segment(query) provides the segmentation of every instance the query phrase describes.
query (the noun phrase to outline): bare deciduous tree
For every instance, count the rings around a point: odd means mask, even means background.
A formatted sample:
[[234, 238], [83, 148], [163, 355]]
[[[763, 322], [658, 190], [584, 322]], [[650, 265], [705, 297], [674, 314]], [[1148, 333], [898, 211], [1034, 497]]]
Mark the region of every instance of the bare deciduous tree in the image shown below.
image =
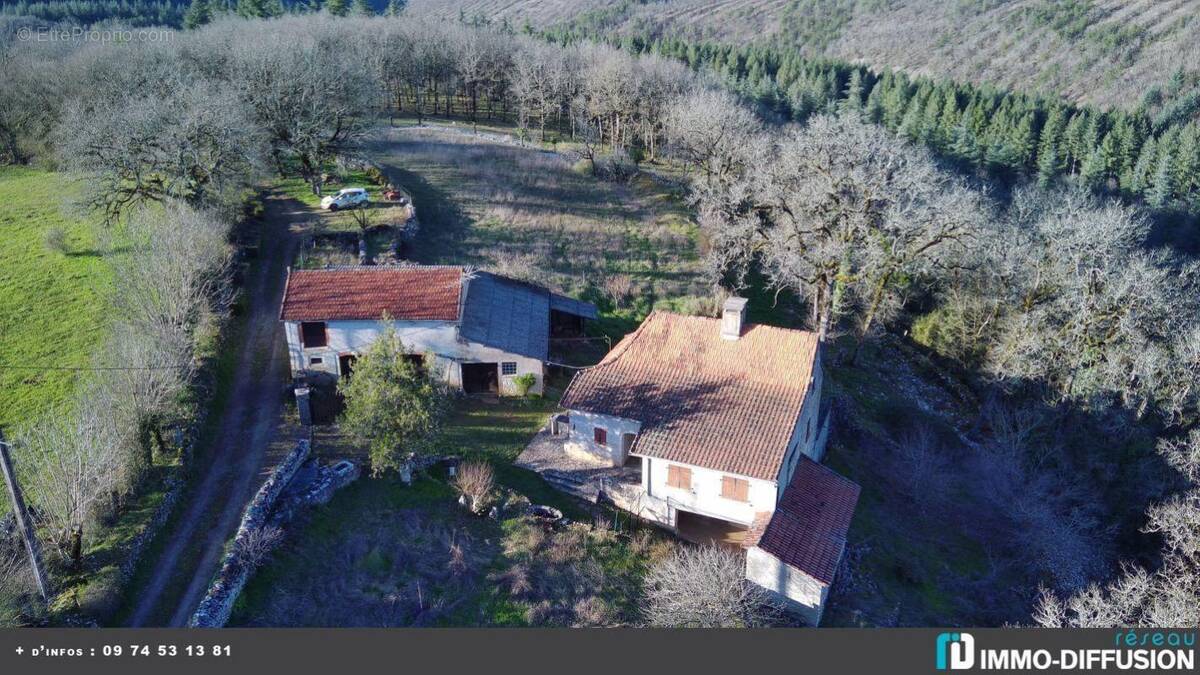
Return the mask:
[[99, 501], [108, 496], [116, 484], [122, 459], [121, 454], [120, 430], [106, 411], [84, 399], [69, 406], [61, 406], [20, 432], [17, 438], [19, 469], [33, 508], [52, 535], [52, 542], [65, 559], [75, 568], [82, 562], [85, 527], [92, 519]]
[[487, 505], [495, 486], [494, 471], [490, 464], [484, 461], [468, 461], [459, 466], [454, 481], [454, 487], [461, 494], [467, 498], [470, 510], [475, 513], [480, 513]]
[[999, 336], [988, 357], [992, 372], [1001, 377], [1044, 382], [1059, 400], [1074, 399], [1084, 401], [1114, 397], [1140, 415], [1154, 402], [1175, 409], [1191, 395], [1191, 384], [1177, 385], [1173, 381], [1195, 365], [1174, 357], [1187, 346], [1178, 336], [1187, 336], [1198, 315], [1194, 282], [1197, 272], [1194, 265], [1183, 265], [1164, 253], [1144, 249], [1149, 224], [1136, 211], [1112, 202], [1100, 202], [1089, 195], [1074, 193], [1051, 195], [1028, 191], [1017, 196], [1006, 225], [990, 245], [995, 249], [988, 272], [996, 277], [986, 292], [1003, 300], [1004, 313], [999, 323]]
[[763, 262], [773, 284], [808, 298], [814, 327], [824, 339], [840, 316], [855, 315], [860, 339], [870, 334], [887, 308], [896, 306], [896, 293], [905, 286], [954, 264], [966, 238], [977, 235], [986, 209], [982, 199], [959, 178], [938, 168], [926, 151], [912, 147], [849, 116], [817, 116], [778, 143], [744, 175], [701, 205], [701, 220], [712, 235], [714, 269], [721, 274], [746, 270], [755, 260]]
[[271, 525], [265, 525], [247, 531], [235, 540], [235, 549], [234, 553], [239, 563], [246, 568], [255, 569], [262, 565], [283, 539], [283, 532], [279, 527]]
[[1159, 442], [1160, 454], [1190, 482], [1186, 491], [1150, 508], [1147, 514], [1146, 531], [1158, 534], [1163, 538], [1162, 564], [1153, 573], [1140, 568], [1127, 566], [1122, 576], [1106, 586], [1093, 585], [1064, 601], [1048, 592], [1043, 592], [1033, 618], [1043, 626], [1105, 627], [1134, 626], [1161, 627], [1200, 625], [1200, 481], [1200, 430], [1193, 430], [1188, 436]]
[[683, 547], [651, 568], [645, 579], [646, 601], [643, 611], [648, 623], [656, 627], [686, 627], [707, 628], [752, 627], [770, 625], [778, 619], [778, 612], [765, 590], [746, 580], [743, 556], [725, 548], [712, 545], [703, 547]]
[[224, 312], [233, 298], [227, 274], [232, 252], [226, 240], [229, 226], [215, 214], [170, 201], [160, 208], [143, 210], [130, 217], [126, 234], [134, 250], [119, 263], [115, 301], [119, 316], [107, 348], [98, 355], [100, 365], [113, 368], [100, 385], [136, 426], [145, 466], [152, 462], [150, 435], [160, 448], [165, 445], [161, 432], [161, 421], [180, 400], [196, 373], [195, 330], [207, 314]]
[[87, 185], [88, 205], [102, 212], [108, 221], [115, 221], [132, 209], [150, 202], [177, 199], [199, 206], [223, 206], [231, 209], [245, 186], [254, 179], [261, 156], [262, 136], [233, 91], [213, 83], [175, 78], [153, 91], [133, 90], [116, 99], [76, 100], [68, 106], [58, 132], [59, 161], [83, 173]]
[[666, 112], [664, 127], [670, 154], [691, 169], [699, 171], [705, 180], [702, 188], [708, 188], [714, 184], [724, 185], [730, 180], [745, 173], [749, 163], [759, 158], [756, 152], [761, 152], [763, 127], [752, 111], [740, 103], [729, 93], [708, 89], [699, 89], [672, 101]]
[[318, 22], [299, 19], [277, 21], [271, 32], [260, 32], [255, 25], [238, 26], [231, 41], [227, 74], [253, 120], [266, 135], [274, 164], [281, 174], [289, 172], [288, 161], [294, 161], [299, 172], [310, 184], [315, 194], [320, 194], [322, 172], [326, 163], [361, 139], [377, 92], [377, 83], [370, 68], [364, 68], [374, 44], [358, 22]]

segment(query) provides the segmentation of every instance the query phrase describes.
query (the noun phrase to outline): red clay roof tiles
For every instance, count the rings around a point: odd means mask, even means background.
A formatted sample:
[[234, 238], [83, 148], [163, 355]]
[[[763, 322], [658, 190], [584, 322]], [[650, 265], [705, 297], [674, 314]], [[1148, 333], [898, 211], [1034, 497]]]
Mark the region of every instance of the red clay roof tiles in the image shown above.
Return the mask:
[[633, 333], [625, 337], [598, 365], [577, 373], [560, 403], [565, 408], [639, 421], [643, 425], [631, 452], [638, 454], [766, 480], [776, 479], [809, 386], [818, 343], [814, 333], [760, 325], [749, 325], [738, 340], [720, 339], [720, 320], [655, 312]]
[[825, 584], [831, 584], [845, 546], [847, 534], [860, 493], [860, 487], [846, 478], [804, 456], [797, 466], [780, 502], [756, 545], [790, 566], [802, 571]]
[[311, 270], [291, 270], [288, 277], [280, 317], [284, 321], [309, 320], [317, 321], [338, 320], [377, 320], [385, 313], [397, 320], [424, 320], [459, 321], [463, 270], [459, 267], [441, 266], [413, 266], [409, 267], [366, 267]]

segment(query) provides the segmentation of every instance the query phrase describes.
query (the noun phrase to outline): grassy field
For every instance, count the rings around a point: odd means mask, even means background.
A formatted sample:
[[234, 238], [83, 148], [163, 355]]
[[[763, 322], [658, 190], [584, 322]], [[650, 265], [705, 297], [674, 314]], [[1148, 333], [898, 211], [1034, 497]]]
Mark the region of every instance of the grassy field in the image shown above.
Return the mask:
[[[67, 202], [77, 187], [59, 174], [34, 169], [7, 167], [0, 168], [0, 285], [0, 427], [13, 428], [31, 419], [54, 404], [68, 400], [80, 376], [71, 370], [49, 370], [44, 367], [69, 368], [87, 366], [97, 345], [104, 339], [112, 268], [92, 226], [80, 216], [71, 215]], [[63, 248], [56, 250], [46, 244], [54, 231], [62, 231]]]
[[[635, 622], [641, 579], [649, 563], [673, 549], [669, 538], [652, 530], [618, 533], [605, 526], [594, 527], [585, 505], [551, 489], [537, 475], [510, 465], [553, 406], [542, 400], [502, 400], [496, 403], [463, 398], [448, 426], [442, 450], [489, 461], [496, 469], [504, 513], [497, 521], [473, 516], [455, 505], [456, 495], [443, 472], [437, 470], [406, 487], [394, 477], [363, 478], [290, 526], [284, 546], [251, 580], [238, 603], [231, 625], [312, 626], [545, 625], [615, 625]], [[548, 532], [521, 513], [525, 500], [557, 506], [578, 523]], [[317, 439], [324, 458], [358, 454], [331, 436]]]
[[[0, 167], [0, 314], [0, 426], [11, 429], [36, 418], [54, 405], [70, 401], [82, 373], [70, 369], [90, 366], [92, 355], [105, 338], [114, 259], [125, 252], [102, 241], [104, 233], [82, 216], [75, 214], [69, 202], [78, 188], [61, 174], [28, 168]], [[151, 469], [139, 491], [119, 516], [101, 523], [87, 543], [85, 569], [78, 572], [53, 567], [58, 595], [49, 617], [52, 622], [80, 613], [103, 619], [113, 612], [119, 584], [118, 569], [128, 552], [128, 543], [141, 531], [164, 497], [164, 481], [178, 467], [160, 464]], [[0, 514], [9, 510], [8, 500], [0, 500]]]
[[475, 136], [468, 125], [431, 123], [419, 128], [406, 119], [400, 127], [389, 129], [374, 149], [376, 157], [413, 197], [422, 227], [412, 253], [419, 262], [468, 264], [543, 284], [561, 292], [595, 301], [608, 316], [642, 316], [651, 306], [708, 294], [701, 273], [696, 230], [677, 188], [643, 173], [629, 180], [604, 180], [594, 177], [567, 154], [515, 143], [509, 136], [491, 132]]

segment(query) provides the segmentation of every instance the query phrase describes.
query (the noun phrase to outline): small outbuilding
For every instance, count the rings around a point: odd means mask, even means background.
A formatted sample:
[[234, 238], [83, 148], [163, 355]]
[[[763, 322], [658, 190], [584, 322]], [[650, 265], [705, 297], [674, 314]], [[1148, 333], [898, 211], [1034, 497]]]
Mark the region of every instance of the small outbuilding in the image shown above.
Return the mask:
[[746, 539], [746, 578], [769, 592], [793, 612], [815, 627], [820, 622], [828, 595], [846, 546], [847, 535], [860, 493], [859, 486], [821, 464], [803, 457], [773, 514], [766, 514], [751, 530]]
[[541, 393], [555, 315], [581, 329], [585, 320], [598, 316], [594, 305], [559, 295], [539, 286], [481, 271], [456, 266], [406, 265], [398, 266], [355, 266], [289, 271], [280, 316], [285, 328], [293, 377], [320, 375], [349, 378], [356, 360], [383, 332], [382, 318], [387, 317], [413, 359], [433, 375], [468, 393], [515, 394], [521, 390], [514, 380], [531, 373], [536, 381], [530, 392]]

